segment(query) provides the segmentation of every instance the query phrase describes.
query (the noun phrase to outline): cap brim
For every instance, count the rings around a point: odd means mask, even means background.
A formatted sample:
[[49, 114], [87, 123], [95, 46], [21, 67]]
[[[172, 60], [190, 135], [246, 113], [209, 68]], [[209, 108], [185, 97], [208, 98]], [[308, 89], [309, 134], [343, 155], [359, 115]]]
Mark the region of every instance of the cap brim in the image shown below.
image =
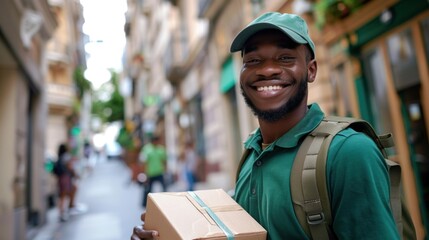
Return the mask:
[[231, 45], [230, 50], [231, 54], [233, 52], [241, 51], [243, 49], [244, 45], [251, 36], [258, 32], [262, 30], [269, 29], [276, 29], [281, 31], [287, 35], [294, 41], [300, 44], [304, 44], [308, 43], [307, 40], [302, 37], [296, 33], [292, 30], [291, 30], [286, 27], [280, 27], [270, 23], [256, 23], [243, 29], [234, 39]]

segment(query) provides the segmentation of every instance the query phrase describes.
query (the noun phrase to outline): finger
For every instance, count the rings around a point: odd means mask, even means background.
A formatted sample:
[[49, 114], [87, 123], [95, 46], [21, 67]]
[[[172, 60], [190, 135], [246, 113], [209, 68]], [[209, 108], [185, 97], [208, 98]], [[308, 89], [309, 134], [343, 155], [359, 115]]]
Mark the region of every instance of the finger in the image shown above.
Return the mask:
[[141, 238], [140, 238], [134, 234], [133, 234], [130, 239], [131, 240], [141, 240]]
[[143, 212], [141, 215], [141, 219], [144, 223], [145, 219], [145, 216], [146, 212]]
[[149, 230], [145, 230], [144, 231], [143, 226], [138, 226], [134, 227], [132, 238], [133, 237], [135, 238], [132, 240], [137, 239], [146, 239], [156, 237], [159, 235], [157, 231]]

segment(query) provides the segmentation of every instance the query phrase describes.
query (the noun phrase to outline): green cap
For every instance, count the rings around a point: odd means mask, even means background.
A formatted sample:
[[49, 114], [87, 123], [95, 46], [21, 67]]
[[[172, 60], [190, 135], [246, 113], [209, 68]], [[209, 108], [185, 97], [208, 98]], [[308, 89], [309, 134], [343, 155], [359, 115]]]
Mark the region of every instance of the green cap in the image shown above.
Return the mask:
[[238, 34], [233, 41], [231, 45], [230, 52], [242, 51], [244, 45], [249, 38], [256, 33], [262, 30], [269, 29], [276, 29], [280, 30], [291, 38], [294, 42], [301, 44], [308, 44], [312, 51], [314, 57], [315, 55], [314, 44], [310, 37], [308, 32], [308, 28], [306, 23], [300, 16], [286, 13], [282, 14], [277, 12], [270, 12], [262, 15], [257, 18], [253, 21]]

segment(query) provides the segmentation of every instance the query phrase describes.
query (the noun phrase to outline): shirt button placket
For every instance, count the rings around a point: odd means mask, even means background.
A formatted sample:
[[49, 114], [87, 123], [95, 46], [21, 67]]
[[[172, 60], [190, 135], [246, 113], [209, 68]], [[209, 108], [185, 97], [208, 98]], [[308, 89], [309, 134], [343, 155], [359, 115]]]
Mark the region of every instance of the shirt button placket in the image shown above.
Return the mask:
[[[257, 160], [255, 163], [256, 168], [257, 167], [260, 167], [262, 165], [262, 161], [261, 160]], [[251, 188], [251, 193], [252, 195], [256, 195], [257, 191], [256, 192], [256, 188], [254, 185], [252, 189]]]

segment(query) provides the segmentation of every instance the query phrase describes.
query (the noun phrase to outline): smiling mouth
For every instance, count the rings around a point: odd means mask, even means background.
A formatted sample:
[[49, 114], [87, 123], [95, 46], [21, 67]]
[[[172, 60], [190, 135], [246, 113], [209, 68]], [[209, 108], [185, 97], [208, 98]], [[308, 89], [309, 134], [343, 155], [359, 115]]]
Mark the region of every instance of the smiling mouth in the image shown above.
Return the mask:
[[276, 85], [272, 85], [274, 86], [264, 86], [258, 87], [255, 89], [259, 92], [268, 91], [273, 91], [282, 89], [286, 86]]

